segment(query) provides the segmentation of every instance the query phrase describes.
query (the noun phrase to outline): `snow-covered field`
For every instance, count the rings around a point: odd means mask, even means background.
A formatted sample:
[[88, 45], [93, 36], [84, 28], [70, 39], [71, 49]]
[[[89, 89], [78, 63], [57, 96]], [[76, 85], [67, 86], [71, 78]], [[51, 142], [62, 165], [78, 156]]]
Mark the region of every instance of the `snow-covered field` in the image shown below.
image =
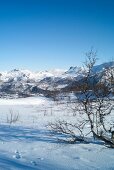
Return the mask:
[[[57, 119], [75, 120], [77, 118], [64, 107], [66, 106], [60, 105], [55, 105], [51, 100], [41, 97], [30, 97], [32, 98], [16, 99], [0, 99], [0, 170], [95, 170], [114, 170], [114, 150], [106, 147], [95, 142], [87, 144], [71, 144], [61, 143], [56, 140], [49, 132], [46, 126], [48, 122], [53, 121]], [[12, 123], [10, 119], [17, 117], [16, 121]]]

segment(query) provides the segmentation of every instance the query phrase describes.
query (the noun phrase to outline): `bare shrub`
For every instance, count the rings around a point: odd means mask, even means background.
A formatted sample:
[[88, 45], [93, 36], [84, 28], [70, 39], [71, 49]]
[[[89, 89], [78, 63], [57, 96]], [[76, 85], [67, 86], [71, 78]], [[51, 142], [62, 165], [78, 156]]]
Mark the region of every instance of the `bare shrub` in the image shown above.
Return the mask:
[[63, 135], [65, 135], [61, 138], [62, 137], [58, 137], [56, 138], [60, 141], [64, 141], [70, 143], [80, 142], [84, 141], [84, 137], [83, 132], [80, 125], [76, 124], [68, 123], [67, 121], [61, 120], [63, 121], [59, 120], [54, 123], [49, 123], [48, 126], [50, 129], [51, 130], [58, 134]]
[[6, 120], [9, 125], [10, 123], [10, 125], [17, 122], [18, 120], [19, 122], [19, 112], [15, 113], [14, 113], [12, 109], [10, 111], [9, 109], [9, 114], [7, 116], [7, 120]]

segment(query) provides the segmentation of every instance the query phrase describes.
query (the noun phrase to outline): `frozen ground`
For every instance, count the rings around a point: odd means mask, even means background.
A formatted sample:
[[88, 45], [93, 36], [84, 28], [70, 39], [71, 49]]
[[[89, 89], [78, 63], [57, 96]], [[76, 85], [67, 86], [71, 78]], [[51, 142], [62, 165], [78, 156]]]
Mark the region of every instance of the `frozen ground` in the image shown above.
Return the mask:
[[[72, 144], [58, 143], [56, 139], [51, 136], [46, 126], [49, 121], [53, 121], [59, 118], [70, 119], [74, 120], [75, 117], [63, 106], [57, 106], [51, 101], [42, 97], [36, 97], [38, 98], [15, 99], [11, 99], [7, 100], [3, 99], [0, 99], [0, 170], [114, 170], [114, 150], [105, 147], [97, 143], [83, 144]], [[12, 116], [18, 116], [19, 116], [17, 121], [13, 123], [10, 122]]]

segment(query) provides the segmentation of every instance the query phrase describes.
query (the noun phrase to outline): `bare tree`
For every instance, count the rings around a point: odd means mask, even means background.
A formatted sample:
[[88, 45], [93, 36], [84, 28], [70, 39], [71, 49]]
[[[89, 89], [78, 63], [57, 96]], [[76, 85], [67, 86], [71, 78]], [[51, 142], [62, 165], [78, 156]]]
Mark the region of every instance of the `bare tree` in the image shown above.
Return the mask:
[[[109, 123], [107, 127], [107, 117], [111, 114], [113, 107], [112, 101], [110, 96], [112, 92], [111, 93], [112, 86], [113, 85], [109, 84], [112, 75], [110, 76], [104, 76], [104, 74], [102, 73], [94, 73], [94, 71], [93, 69], [96, 62], [96, 51], [95, 53], [92, 49], [90, 52], [86, 54], [87, 59], [85, 63], [85, 69], [86, 75], [83, 79], [81, 83], [79, 85], [78, 89], [80, 89], [80, 91], [78, 95], [77, 94], [77, 99], [80, 104], [80, 111], [86, 114], [88, 120], [87, 124], [88, 122], [90, 125], [90, 132], [92, 132], [93, 136], [109, 144], [113, 144], [113, 142], [110, 137], [109, 139], [109, 133], [110, 135], [112, 131], [111, 130], [113, 127], [113, 125], [109, 125]], [[109, 72], [107, 71], [109, 70], [105, 69], [104, 73]]]
[[[84, 128], [88, 125], [90, 126], [90, 130], [88, 134], [92, 133], [94, 138], [104, 141], [104, 142], [112, 147], [114, 146], [114, 142], [112, 138], [111, 137], [112, 132], [113, 134], [113, 130], [114, 124], [109, 124], [107, 120], [108, 120], [108, 117], [111, 113], [114, 107], [113, 106], [111, 95], [113, 95], [112, 91], [113, 87], [114, 81], [113, 73], [109, 69], [105, 68], [102, 72], [98, 73], [94, 71], [94, 66], [97, 60], [97, 53], [96, 51], [94, 52], [92, 48], [87, 54], [86, 52], [86, 61], [84, 64], [83, 71], [84, 69], [84, 74], [83, 78], [79, 81], [76, 87], [76, 98], [75, 103], [77, 110], [74, 111], [78, 112], [83, 118], [82, 121], [75, 125], [72, 124], [72, 127], [72, 128], [77, 129], [81, 132], [80, 138], [81, 140], [80, 141], [84, 140], [84, 136], [88, 135], [83, 132]], [[73, 131], [68, 129], [71, 125], [71, 124], [66, 122], [67, 121], [60, 121], [58, 122], [53, 124], [49, 124], [52, 129], [65, 134], [70, 134], [73, 140], [73, 141], [77, 141], [77, 136], [76, 134], [74, 135]]]

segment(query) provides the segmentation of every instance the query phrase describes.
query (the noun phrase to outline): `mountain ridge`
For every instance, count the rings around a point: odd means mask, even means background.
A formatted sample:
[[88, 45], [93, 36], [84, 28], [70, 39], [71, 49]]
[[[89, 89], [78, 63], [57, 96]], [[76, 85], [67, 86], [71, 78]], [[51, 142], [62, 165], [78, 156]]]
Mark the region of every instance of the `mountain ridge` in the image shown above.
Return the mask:
[[[29, 70], [19, 69], [14, 69], [10, 71], [2, 72], [0, 74], [0, 97], [24, 97], [22, 96], [26, 97], [30, 95], [44, 94], [46, 89], [51, 91], [57, 89], [61, 89], [67, 86], [74, 84], [84, 77], [85, 71], [82, 67], [80, 67], [74, 66], [76, 67], [71, 67], [67, 70], [57, 69], [35, 72]], [[98, 65], [94, 66], [92, 70], [92, 74], [99, 74], [103, 72], [107, 68], [114, 68], [114, 62], [108, 62]]]

